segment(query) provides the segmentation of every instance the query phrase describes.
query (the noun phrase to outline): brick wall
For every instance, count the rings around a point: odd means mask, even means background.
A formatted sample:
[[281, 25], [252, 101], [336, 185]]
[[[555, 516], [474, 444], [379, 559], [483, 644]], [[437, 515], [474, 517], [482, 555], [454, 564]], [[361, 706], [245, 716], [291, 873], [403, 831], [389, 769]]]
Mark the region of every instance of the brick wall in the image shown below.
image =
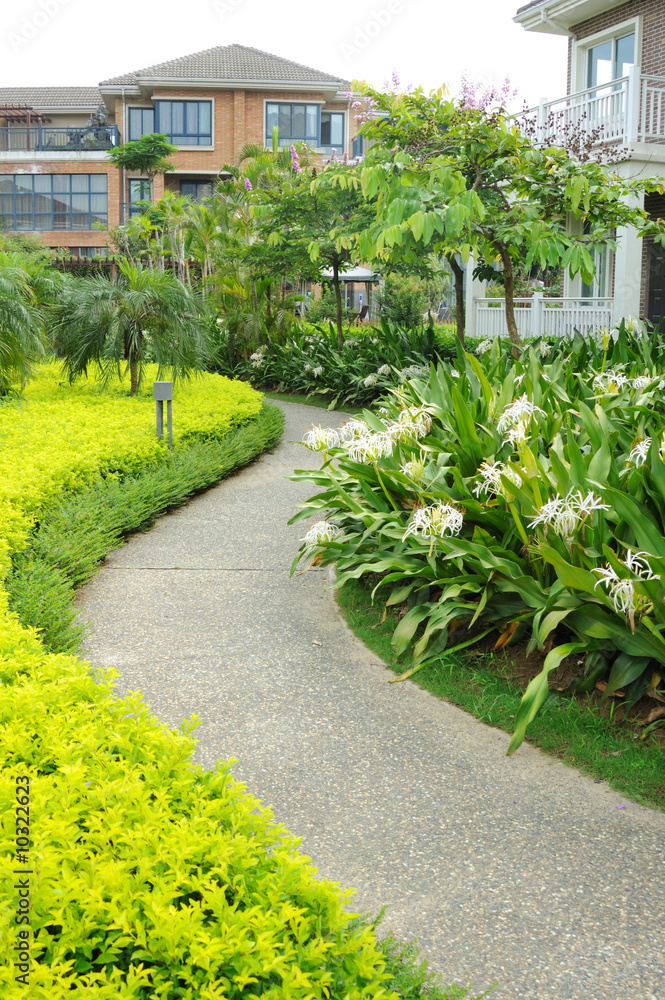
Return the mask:
[[[609, 29], [629, 19], [639, 15], [642, 19], [642, 44], [641, 67], [644, 73], [659, 76], [665, 76], [665, 0], [630, 0], [630, 1], [573, 26], [572, 31], [580, 41], [592, 35]], [[568, 81], [570, 88], [572, 40], [569, 46]]]

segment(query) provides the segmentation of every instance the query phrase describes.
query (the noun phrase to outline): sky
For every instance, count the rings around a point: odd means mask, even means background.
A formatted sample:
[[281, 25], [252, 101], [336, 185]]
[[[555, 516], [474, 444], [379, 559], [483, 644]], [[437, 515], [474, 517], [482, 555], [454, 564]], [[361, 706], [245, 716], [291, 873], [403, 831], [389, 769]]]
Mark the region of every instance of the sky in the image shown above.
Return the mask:
[[567, 38], [526, 32], [512, 20], [521, 0], [318, 0], [135, 0], [7, 0], [0, 37], [0, 86], [94, 86], [101, 80], [214, 46], [236, 43], [252, 46], [347, 79], [363, 79], [379, 87], [395, 70], [403, 84], [422, 85], [427, 91], [446, 84], [454, 94], [464, 73], [470, 80], [499, 85], [507, 76], [519, 93], [515, 107], [537, 104], [541, 97], [556, 98], [566, 93]]

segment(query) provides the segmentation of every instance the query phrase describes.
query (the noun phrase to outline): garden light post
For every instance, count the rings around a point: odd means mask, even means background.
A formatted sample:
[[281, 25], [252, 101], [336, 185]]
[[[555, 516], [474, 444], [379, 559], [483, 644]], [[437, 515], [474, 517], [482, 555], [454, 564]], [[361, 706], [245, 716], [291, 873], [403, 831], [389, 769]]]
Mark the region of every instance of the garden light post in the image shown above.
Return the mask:
[[164, 402], [167, 402], [167, 432], [168, 448], [172, 449], [173, 445], [172, 436], [172, 405], [173, 383], [169, 381], [155, 381], [153, 384], [153, 397], [156, 402], [156, 422], [157, 436], [158, 440], [162, 440], [163, 436], [163, 414]]

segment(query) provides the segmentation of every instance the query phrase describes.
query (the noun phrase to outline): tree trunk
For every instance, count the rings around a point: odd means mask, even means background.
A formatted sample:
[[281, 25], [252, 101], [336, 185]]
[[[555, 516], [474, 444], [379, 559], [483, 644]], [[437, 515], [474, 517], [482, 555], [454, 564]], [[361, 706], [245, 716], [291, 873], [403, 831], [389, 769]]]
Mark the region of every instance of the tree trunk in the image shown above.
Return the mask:
[[138, 387], [138, 360], [136, 352], [133, 350], [130, 357], [130, 396], [132, 397], [137, 395]]
[[497, 245], [503, 267], [505, 298], [505, 307], [507, 328], [512, 345], [512, 358], [519, 359], [521, 355], [519, 348], [523, 348], [523, 343], [518, 333], [515, 316], [514, 299], [514, 274], [512, 262], [509, 251], [506, 245], [502, 243]]
[[454, 277], [456, 310], [456, 334], [461, 346], [464, 347], [465, 341], [465, 314], [464, 291], [464, 271], [455, 258], [450, 258], [449, 261]]
[[257, 342], [260, 346], [262, 342], [261, 335], [261, 330], [258, 295], [255, 282], [253, 278], [250, 279], [250, 284], [252, 303], [254, 318], [254, 328], [257, 338]]
[[339, 265], [336, 257], [333, 261], [333, 280], [336, 303], [336, 316], [337, 338], [337, 344], [338, 348], [342, 348], [344, 343], [342, 313], [342, 306], [341, 285], [339, 279]]

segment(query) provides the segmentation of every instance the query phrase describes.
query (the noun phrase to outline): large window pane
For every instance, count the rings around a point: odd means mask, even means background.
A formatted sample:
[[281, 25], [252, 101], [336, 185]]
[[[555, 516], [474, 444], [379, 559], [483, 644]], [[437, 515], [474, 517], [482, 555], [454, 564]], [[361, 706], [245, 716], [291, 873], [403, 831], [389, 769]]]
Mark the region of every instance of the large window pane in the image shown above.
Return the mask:
[[291, 105], [280, 105], [279, 110], [279, 129], [280, 135], [287, 139], [291, 138], [292, 134], [291, 123]]
[[279, 126], [279, 107], [275, 104], [267, 104], [267, 135], [271, 137], [274, 128]]
[[599, 45], [590, 48], [588, 54], [588, 76], [587, 87], [593, 87], [607, 83], [612, 81], [613, 44], [610, 40]]
[[4, 215], [9, 214], [13, 214], [13, 194], [0, 194], [0, 214]]
[[318, 139], [318, 107], [315, 105], [307, 105], [307, 129], [306, 133], [308, 139]]
[[172, 131], [171, 102], [159, 102], [158, 107], [158, 131], [169, 136], [171, 135]]
[[53, 227], [52, 216], [49, 214], [35, 214], [35, 231], [50, 231]]
[[629, 69], [634, 65], [635, 43], [635, 36], [634, 33], [618, 39], [616, 45], [617, 50], [616, 61], [616, 74], [615, 78], [619, 79], [628, 75]]
[[[53, 175], [16, 176], [3, 178], [0, 196], [0, 212], [5, 229], [23, 231], [39, 230], [37, 231], [80, 229], [87, 230], [91, 229], [91, 212], [102, 222], [107, 223], [108, 201], [106, 191], [107, 175], [80, 175], [58, 174]], [[95, 185], [104, 188], [91, 196], [90, 187], [93, 180]], [[78, 190], [73, 194], [69, 194], [72, 187]], [[56, 190], [51, 194], [52, 187]]]
[[72, 192], [80, 193], [89, 191], [89, 179], [88, 175], [72, 175], [72, 187], [71, 185]]
[[61, 174], [59, 175], [53, 175], [52, 182], [54, 192], [69, 192], [70, 188], [70, 175]]
[[185, 105], [186, 111], [186, 125], [185, 129], [186, 133], [193, 136], [199, 134], [198, 115], [198, 104], [195, 102], [190, 102]]
[[339, 149], [343, 148], [344, 144], [344, 117], [343, 113], [322, 112], [321, 117], [321, 146], [327, 146]]
[[306, 138], [305, 121], [305, 105], [293, 105], [292, 114], [292, 127], [291, 138], [303, 140]]
[[199, 114], [199, 131], [201, 135], [207, 135], [211, 134], [211, 110], [212, 106], [210, 102], [198, 102]]
[[13, 193], [14, 187], [13, 177], [0, 177], [0, 193]]
[[96, 192], [107, 192], [107, 174], [96, 174], [94, 175], [90, 175], [90, 183], [91, 191]]
[[184, 104], [180, 102], [173, 102], [171, 108], [171, 116], [172, 120], [171, 124], [173, 133], [181, 133], [185, 132], [184, 113]]
[[39, 192], [43, 193], [48, 192], [50, 196], [51, 188], [51, 175], [35, 175], [33, 179], [34, 187], [35, 192]]

